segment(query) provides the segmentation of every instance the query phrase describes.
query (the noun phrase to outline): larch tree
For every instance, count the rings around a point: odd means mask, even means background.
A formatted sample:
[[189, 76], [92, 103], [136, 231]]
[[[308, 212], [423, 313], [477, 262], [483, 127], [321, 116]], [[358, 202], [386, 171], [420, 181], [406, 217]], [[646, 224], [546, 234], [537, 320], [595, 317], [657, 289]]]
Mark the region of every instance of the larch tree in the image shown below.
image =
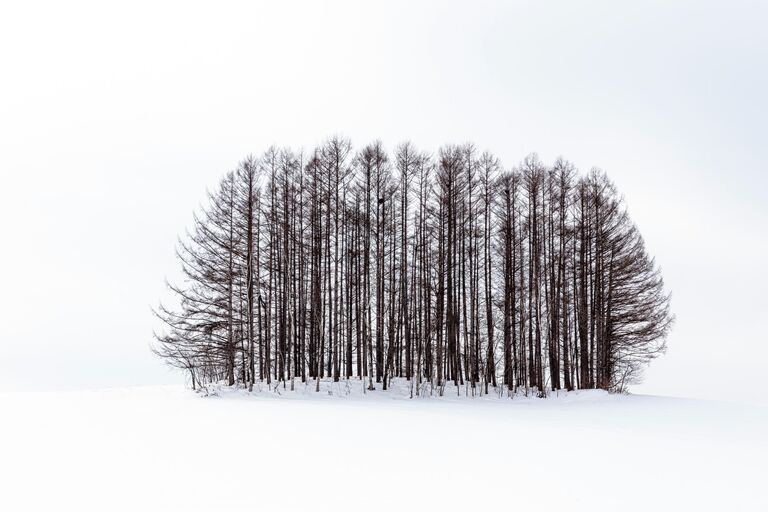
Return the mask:
[[160, 322], [153, 350], [172, 365], [186, 371], [195, 389], [216, 382], [254, 389], [263, 385], [294, 389], [294, 379], [311, 380], [319, 392], [322, 381], [360, 380], [363, 391], [386, 390], [402, 377], [411, 397], [429, 393], [443, 394], [448, 385], [468, 395], [531, 393], [544, 397], [549, 391], [596, 388], [621, 391], [639, 380], [646, 364], [663, 352], [673, 320], [669, 296], [660, 273], [613, 182], [599, 169], [582, 175], [564, 158], [547, 167], [536, 155], [527, 156], [518, 167], [507, 171], [493, 154], [477, 152], [472, 144], [442, 146], [434, 158], [408, 143], [398, 145], [391, 158], [378, 140], [355, 152], [348, 139], [332, 137], [307, 154], [273, 146], [257, 158], [248, 156], [223, 178], [177, 247], [184, 282], [168, 285], [173, 297], [154, 310]]

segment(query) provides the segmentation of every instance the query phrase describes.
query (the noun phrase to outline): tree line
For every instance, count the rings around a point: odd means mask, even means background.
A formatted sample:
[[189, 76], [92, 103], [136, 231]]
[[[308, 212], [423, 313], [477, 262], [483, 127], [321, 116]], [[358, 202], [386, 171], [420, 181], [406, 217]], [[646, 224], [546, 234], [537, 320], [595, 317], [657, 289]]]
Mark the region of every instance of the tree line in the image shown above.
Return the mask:
[[173, 306], [161, 305], [154, 311], [164, 326], [155, 335], [153, 350], [172, 365], [188, 372], [193, 388], [219, 381], [252, 389], [255, 382], [294, 387], [294, 381], [328, 380], [360, 379], [368, 390], [386, 390], [393, 378], [404, 378], [410, 383], [411, 395], [428, 392], [442, 394], [450, 384], [479, 395], [492, 389], [545, 395], [550, 390], [596, 388], [621, 391], [639, 379], [644, 366], [663, 351], [673, 319], [661, 276], [612, 181], [598, 169], [582, 175], [563, 158], [547, 166], [534, 154], [508, 170], [490, 152], [479, 153], [473, 144], [447, 145], [432, 155], [404, 142], [390, 155], [379, 140], [355, 151], [347, 138], [332, 137], [309, 153], [273, 147], [258, 157], [248, 156], [212, 191], [176, 250], [184, 278], [180, 284], [169, 284]]

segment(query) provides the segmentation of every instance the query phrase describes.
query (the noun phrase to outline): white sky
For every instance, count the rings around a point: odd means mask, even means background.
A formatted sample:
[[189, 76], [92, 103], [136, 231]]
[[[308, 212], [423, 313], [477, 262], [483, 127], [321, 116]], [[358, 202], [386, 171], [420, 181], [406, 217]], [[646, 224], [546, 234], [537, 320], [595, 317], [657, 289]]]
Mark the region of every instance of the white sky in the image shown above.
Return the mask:
[[165, 292], [164, 277], [175, 275], [174, 244], [209, 188], [246, 153], [259, 153], [272, 144], [310, 147], [335, 132], [348, 136], [358, 146], [380, 137], [390, 149], [405, 138], [430, 151], [444, 143], [471, 140], [498, 155], [509, 168], [534, 150], [549, 162], [561, 154], [585, 171], [594, 165], [606, 170], [626, 197], [631, 213], [663, 270], [677, 318], [667, 355], [650, 366], [642, 392], [696, 397], [768, 401], [760, 392], [768, 358], [766, 291], [768, 119], [768, 4], [756, 1], [702, 2], [529, 2], [337, 3], [131, 2], [119, 6], [98, 2], [17, 2], [0, 9], [0, 389], [48, 389], [179, 382], [149, 351], [153, 321], [149, 310]]

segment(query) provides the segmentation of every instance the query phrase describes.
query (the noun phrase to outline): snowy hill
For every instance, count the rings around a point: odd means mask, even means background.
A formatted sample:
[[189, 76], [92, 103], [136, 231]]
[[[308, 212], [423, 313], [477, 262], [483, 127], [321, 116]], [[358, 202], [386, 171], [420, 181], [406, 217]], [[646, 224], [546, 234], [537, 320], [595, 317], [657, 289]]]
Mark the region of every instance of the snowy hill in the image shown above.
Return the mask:
[[115, 389], [101, 391], [0, 394], [0, 473], [2, 510], [302, 510], [508, 510], [535, 505], [540, 510], [758, 510], [768, 509], [768, 498], [764, 490], [766, 476], [768, 408], [647, 396], [617, 396], [595, 391], [573, 393], [548, 399], [492, 397], [474, 399], [456, 395], [456, 387], [448, 386], [443, 398], [408, 399], [409, 389], [400, 381], [393, 390], [362, 393], [362, 387], [326, 384], [319, 394], [297, 383], [295, 392], [226, 390], [204, 397], [180, 386]]

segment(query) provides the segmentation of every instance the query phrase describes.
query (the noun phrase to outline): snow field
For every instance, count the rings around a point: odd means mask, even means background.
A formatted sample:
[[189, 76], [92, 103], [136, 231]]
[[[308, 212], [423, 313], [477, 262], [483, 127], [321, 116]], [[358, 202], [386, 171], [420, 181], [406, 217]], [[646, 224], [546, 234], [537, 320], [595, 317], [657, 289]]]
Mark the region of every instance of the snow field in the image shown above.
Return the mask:
[[546, 399], [485, 397], [477, 399], [456, 396], [456, 388], [449, 383], [442, 398], [408, 399], [407, 383], [397, 380], [392, 390], [363, 393], [361, 382], [324, 383], [320, 394], [296, 381], [296, 391], [214, 389], [207, 398], [180, 386], [115, 389], [95, 391], [0, 394], [0, 511], [44, 510], [353, 510], [512, 510], [523, 505], [546, 510], [767, 510], [768, 409], [763, 407], [646, 396], [611, 395], [598, 391], [574, 392]]

